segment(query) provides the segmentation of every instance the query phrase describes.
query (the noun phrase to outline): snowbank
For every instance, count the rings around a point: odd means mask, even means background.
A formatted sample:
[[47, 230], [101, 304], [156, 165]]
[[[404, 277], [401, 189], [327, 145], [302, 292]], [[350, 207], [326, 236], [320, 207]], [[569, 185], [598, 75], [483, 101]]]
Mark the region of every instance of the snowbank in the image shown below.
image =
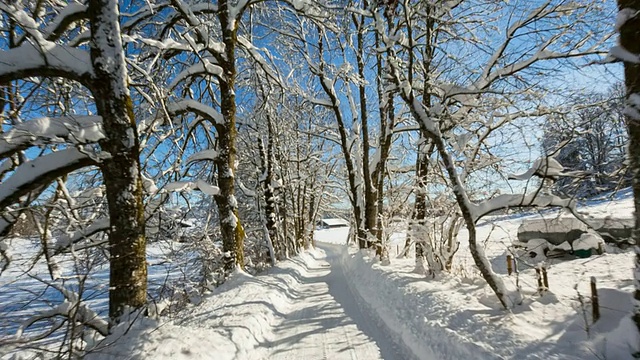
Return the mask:
[[[597, 359], [602, 358], [631, 359], [630, 351], [634, 336], [619, 336], [627, 326], [627, 316], [631, 311], [631, 298], [629, 289], [621, 290], [614, 285], [619, 282], [605, 281], [598, 285], [602, 317], [597, 323], [591, 322], [587, 280], [578, 287], [586, 303], [583, 314], [573, 287], [581, 276], [571, 274], [583, 270], [584, 261], [573, 263], [574, 271], [570, 271], [571, 262], [550, 269], [551, 292], [542, 296], [528, 292], [524, 304], [510, 312], [500, 309], [496, 298], [481, 278], [463, 278], [446, 275], [433, 281], [413, 272], [413, 259], [393, 260], [391, 266], [381, 266], [364, 252], [344, 247], [341, 260], [346, 271], [350, 273], [349, 280], [351, 286], [389, 329], [420, 359], [487, 359], [506, 358], [529, 359]], [[594, 272], [602, 275], [603, 269], [619, 262], [612, 254], [589, 260]], [[618, 271], [607, 271], [610, 279], [629, 271], [628, 266]], [[521, 275], [521, 281], [532, 282], [533, 274]]]
[[[476, 343], [472, 339], [459, 335], [440, 318], [432, 315], [434, 309], [442, 309], [445, 305], [441, 299], [428, 293], [422, 293], [412, 286], [413, 282], [424, 282], [424, 277], [410, 272], [405, 266], [400, 274], [397, 267], [385, 268], [372, 263], [366, 252], [343, 247], [341, 260], [346, 272], [350, 273], [348, 280], [352, 288], [366, 301], [366, 305], [380, 318], [382, 324], [395, 334], [396, 338], [412, 351], [417, 358], [426, 360], [441, 359], [496, 359], [500, 358], [492, 348]], [[467, 319], [466, 325], [473, 328], [479, 328], [482, 324], [474, 324], [473, 319]], [[406, 265], [408, 261], [401, 261]]]
[[[85, 358], [92, 360], [108, 360], [116, 358], [176, 359], [211, 358], [215, 354], [215, 360], [249, 359], [265, 359], [267, 349], [261, 349], [259, 345], [265, 342], [273, 327], [278, 322], [277, 315], [282, 313], [293, 296], [292, 291], [296, 286], [298, 281], [294, 274], [303, 270], [299, 263], [287, 261], [282, 263], [279, 269], [274, 269], [268, 277], [255, 277], [240, 271], [235, 272], [226, 283], [216, 289], [203, 300], [201, 304], [194, 306], [174, 320], [165, 319], [161, 321], [147, 319], [136, 321], [131, 329], [124, 331], [117, 331]], [[282, 285], [276, 286], [279, 281]]]

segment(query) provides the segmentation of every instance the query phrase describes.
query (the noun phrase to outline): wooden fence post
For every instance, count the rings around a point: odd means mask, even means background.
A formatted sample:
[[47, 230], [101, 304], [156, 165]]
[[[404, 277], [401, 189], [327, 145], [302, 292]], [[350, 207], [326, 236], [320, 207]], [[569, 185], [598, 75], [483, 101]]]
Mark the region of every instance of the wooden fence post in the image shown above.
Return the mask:
[[541, 295], [544, 291], [543, 283], [542, 281], [541, 268], [540, 266], [536, 266], [535, 268], [537, 281], [538, 287], [538, 291]]
[[590, 281], [591, 288], [591, 292], [592, 314], [592, 321], [595, 323], [600, 317], [599, 301], [598, 296], [596, 283], [596, 279], [593, 275]]
[[546, 264], [541, 266], [542, 270], [542, 277], [545, 290], [549, 290], [549, 285], [548, 280]]

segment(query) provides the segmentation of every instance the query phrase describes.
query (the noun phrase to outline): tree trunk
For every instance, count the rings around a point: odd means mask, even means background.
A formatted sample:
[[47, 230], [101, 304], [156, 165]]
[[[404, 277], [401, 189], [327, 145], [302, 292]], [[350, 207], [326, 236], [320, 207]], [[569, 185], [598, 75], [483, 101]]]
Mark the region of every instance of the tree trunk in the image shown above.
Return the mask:
[[640, 153], [638, 149], [640, 145], [640, 15], [640, 0], [618, 0], [618, 6], [621, 13], [626, 12], [636, 15], [623, 22], [620, 27], [620, 46], [625, 50], [635, 56], [636, 62], [625, 61], [624, 66], [627, 106], [625, 113], [629, 132], [629, 156], [632, 175], [636, 221], [633, 233], [633, 238], [636, 244], [635, 249], [636, 254], [634, 278], [635, 282], [634, 305], [634, 311], [633, 318], [640, 332]]
[[[275, 202], [275, 195], [273, 187], [271, 185], [273, 182], [273, 164], [272, 149], [273, 143], [271, 131], [270, 117], [267, 117], [268, 125], [267, 149], [265, 149], [263, 141], [259, 139], [258, 145], [262, 160], [261, 172], [265, 175], [261, 185], [265, 203], [264, 216], [265, 237], [268, 243], [272, 265], [275, 265], [277, 258], [276, 254], [279, 243], [278, 238], [276, 216], [277, 209]], [[257, 201], [259, 208], [261, 200], [258, 197]]]
[[[424, 228], [427, 214], [426, 201], [426, 182], [430, 163], [429, 159], [433, 149], [433, 145], [429, 145], [427, 150], [424, 143], [419, 146], [418, 155], [416, 162], [416, 178], [415, 205], [413, 215], [413, 222], [412, 226], [422, 229]], [[410, 232], [410, 236], [407, 237], [407, 247], [410, 245], [411, 237], [414, 237], [415, 245], [415, 255], [416, 271], [420, 272], [424, 271], [424, 264], [426, 257], [426, 252], [424, 237], [420, 235], [416, 236], [416, 232]]]
[[95, 81], [92, 90], [98, 114], [102, 116], [106, 138], [100, 142], [101, 149], [111, 154], [111, 158], [105, 161], [101, 166], [106, 188], [111, 228], [109, 235], [110, 264], [109, 317], [115, 321], [129, 308], [140, 308], [146, 304], [147, 273], [145, 252], [146, 248], [144, 209], [142, 199], [142, 184], [140, 176], [139, 151], [139, 143], [133, 111], [133, 106], [127, 86], [127, 73], [120, 33], [118, 8], [116, 0], [89, 0], [89, 14], [91, 26], [91, 58], [95, 74]]
[[[364, 200], [360, 194], [358, 180], [358, 176], [356, 166], [351, 154], [352, 150], [349, 143], [349, 139], [345, 122], [340, 107], [340, 102], [334, 88], [330, 84], [324, 72], [324, 61], [320, 65], [320, 70], [317, 74], [319, 77], [322, 88], [329, 97], [332, 105], [331, 107], [338, 124], [338, 130], [340, 137], [340, 143], [346, 165], [347, 171], [350, 194], [350, 199], [353, 210], [356, 230], [355, 233], [357, 237], [359, 248], [367, 248], [368, 246], [366, 225], [364, 223]], [[323, 54], [323, 38], [320, 34], [318, 47], [320, 56]]]
[[[429, 135], [421, 131], [421, 141], [424, 141], [418, 148], [418, 154], [416, 164], [416, 200], [413, 220], [419, 229], [423, 229], [426, 223], [427, 210], [426, 197], [426, 184], [428, 172], [430, 164], [430, 157], [434, 150], [434, 145], [432, 141], [427, 142]], [[434, 53], [435, 31], [434, 33], [435, 22], [431, 14], [432, 7], [427, 5], [426, 12], [426, 45], [423, 51], [423, 60], [422, 62], [425, 80], [423, 86], [423, 94], [422, 102], [429, 109], [432, 105], [432, 92], [430, 84], [431, 70], [431, 65]], [[416, 258], [416, 271], [424, 271], [424, 264], [427, 255], [426, 253], [427, 249], [423, 236], [415, 240]], [[413, 69], [414, 57], [410, 56], [409, 60], [410, 66], [409, 81], [413, 82]], [[409, 34], [410, 50], [413, 55], [414, 47], [412, 32], [412, 27], [408, 27]], [[407, 21], [409, 25], [411, 21]], [[408, 237], [407, 241], [411, 241]]]
[[384, 180], [386, 172], [386, 163], [390, 153], [393, 134], [395, 111], [393, 100], [394, 94], [388, 91], [387, 98], [384, 105], [386, 113], [385, 122], [381, 116], [380, 126], [381, 130], [379, 150], [379, 160], [376, 166], [374, 179], [376, 188], [377, 200], [375, 217], [376, 223], [376, 235], [377, 243], [376, 254], [381, 260], [388, 261], [388, 248], [383, 242], [383, 229], [382, 225], [384, 206]]
[[269, 235], [272, 240], [278, 238], [277, 219], [277, 207], [275, 190], [273, 186], [275, 182], [274, 165], [275, 158], [273, 153], [274, 143], [273, 119], [267, 114], [267, 147], [265, 157], [265, 166], [264, 170], [266, 174], [264, 184], [265, 204], [266, 204], [265, 208], [267, 224]]
[[514, 303], [520, 303], [520, 298], [513, 301], [507, 297], [506, 289], [502, 280], [499, 276], [494, 273], [488, 260], [484, 254], [483, 249], [477, 245], [477, 236], [475, 222], [469, 207], [470, 202], [467, 195], [463, 184], [456, 171], [455, 164], [451, 156], [447, 151], [443, 138], [432, 136], [433, 141], [446, 169], [449, 178], [452, 184], [454, 193], [459, 206], [469, 234], [469, 246], [472, 257], [482, 276], [494, 292], [505, 309], [511, 308]]
[[225, 254], [224, 267], [227, 274], [244, 265], [244, 232], [239, 219], [237, 201], [234, 194], [234, 182], [236, 166], [236, 139], [237, 135], [236, 120], [235, 82], [237, 73], [235, 59], [235, 49], [237, 42], [237, 22], [230, 14], [230, 5], [227, 0], [222, 0], [219, 4], [219, 10], [218, 15], [225, 47], [224, 54], [224, 61], [221, 65], [224, 71], [220, 85], [220, 101], [221, 113], [224, 119], [224, 124], [215, 126], [218, 133], [219, 154], [215, 162], [217, 170], [217, 178], [220, 191], [215, 197], [219, 212], [221, 231], [223, 243], [223, 250]]
[[[364, 221], [366, 229], [372, 236], [377, 236], [376, 219], [376, 207], [377, 197], [375, 183], [371, 176], [370, 159], [370, 144], [367, 103], [365, 83], [361, 82], [358, 86], [359, 96], [360, 117], [362, 127], [361, 131], [362, 135], [362, 149], [363, 159], [362, 164], [364, 188]], [[356, 57], [358, 74], [360, 78], [365, 79], [364, 47], [364, 25], [365, 17], [352, 14], [352, 20], [356, 28], [357, 46]], [[367, 8], [367, 2], [365, 1], [362, 7]]]

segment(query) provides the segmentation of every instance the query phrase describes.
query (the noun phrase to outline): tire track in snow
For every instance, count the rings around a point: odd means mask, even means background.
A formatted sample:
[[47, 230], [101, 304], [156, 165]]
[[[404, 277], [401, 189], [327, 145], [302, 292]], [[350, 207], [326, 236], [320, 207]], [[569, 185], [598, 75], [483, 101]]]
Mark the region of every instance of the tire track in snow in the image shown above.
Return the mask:
[[[359, 298], [351, 292], [338, 259], [329, 259], [331, 266], [323, 257], [309, 263], [305, 274], [301, 274], [301, 283], [296, 290], [301, 294], [300, 298], [291, 303], [291, 308], [279, 325], [275, 326], [272, 337], [265, 345], [271, 347], [269, 359], [280, 360], [291, 360], [295, 359], [308, 360], [322, 359], [327, 360], [371, 360], [378, 359], [397, 360], [410, 359], [397, 351], [398, 345], [393, 342], [384, 329], [379, 328], [375, 320], [360, 309]], [[330, 257], [336, 254], [326, 254]]]

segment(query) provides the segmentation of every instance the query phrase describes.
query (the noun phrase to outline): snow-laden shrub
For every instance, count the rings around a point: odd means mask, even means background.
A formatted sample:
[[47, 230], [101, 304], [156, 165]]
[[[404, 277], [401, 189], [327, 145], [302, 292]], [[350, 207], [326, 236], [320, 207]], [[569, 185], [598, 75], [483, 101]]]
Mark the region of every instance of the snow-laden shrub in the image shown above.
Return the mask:
[[[451, 271], [454, 257], [459, 247], [459, 242], [457, 238], [458, 233], [463, 223], [461, 216], [456, 213], [452, 214], [447, 214], [428, 221], [423, 224], [413, 224], [411, 228], [412, 237], [416, 240], [416, 271], [422, 273], [428, 272], [430, 275], [435, 276], [443, 271]], [[428, 265], [428, 269], [425, 269], [424, 265]]]

